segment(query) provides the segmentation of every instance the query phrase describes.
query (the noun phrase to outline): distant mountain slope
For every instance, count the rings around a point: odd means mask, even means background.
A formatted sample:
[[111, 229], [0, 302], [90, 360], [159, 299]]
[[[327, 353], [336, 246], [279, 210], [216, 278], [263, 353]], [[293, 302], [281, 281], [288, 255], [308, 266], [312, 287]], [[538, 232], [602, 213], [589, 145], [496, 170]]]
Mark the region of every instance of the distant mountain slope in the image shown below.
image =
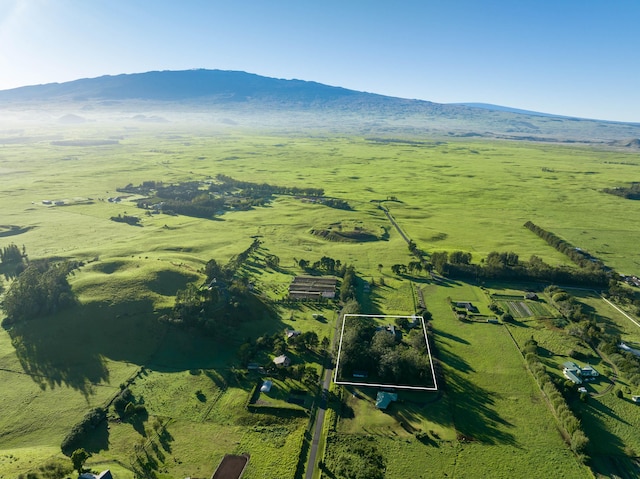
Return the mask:
[[355, 91], [308, 81], [276, 79], [238, 71], [206, 70], [189, 70], [185, 71], [157, 71], [133, 74], [125, 74], [41, 85], [23, 87], [10, 90], [0, 91], [0, 100], [12, 101], [55, 100], [129, 100], [133, 99], [167, 101], [176, 101], [212, 97], [229, 101], [245, 101], [253, 98], [278, 97], [293, 100], [333, 100], [361, 94]]
[[561, 115], [540, 112], [515, 108], [504, 106], [485, 103], [469, 102], [464, 102], [460, 103], [451, 103], [448, 105], [464, 106], [474, 108], [479, 108], [492, 111], [496, 111], [513, 113], [534, 116], [548, 117], [568, 119], [579, 119], [579, 118]]
[[83, 121], [94, 122], [108, 115], [110, 120], [123, 119], [174, 121], [194, 120], [222, 124], [266, 128], [315, 128], [344, 134], [505, 138], [516, 140], [594, 143], [620, 147], [640, 136], [640, 124], [611, 122], [564, 117], [484, 104], [440, 104], [427, 101], [405, 99], [356, 91], [309, 81], [276, 79], [238, 71], [201, 70], [158, 71], [110, 76], [18, 88], [0, 91], [0, 109], [6, 113], [0, 121], [10, 118], [23, 118], [30, 112], [40, 119], [78, 118]]

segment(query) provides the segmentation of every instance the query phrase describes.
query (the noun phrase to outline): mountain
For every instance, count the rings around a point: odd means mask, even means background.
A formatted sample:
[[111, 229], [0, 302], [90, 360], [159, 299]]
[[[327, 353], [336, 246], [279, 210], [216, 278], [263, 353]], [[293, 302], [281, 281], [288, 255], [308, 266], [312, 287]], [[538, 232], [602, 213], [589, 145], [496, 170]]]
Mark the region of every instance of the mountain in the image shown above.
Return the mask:
[[5, 121], [25, 119], [29, 115], [68, 124], [71, 117], [75, 123], [94, 122], [104, 118], [158, 123], [165, 122], [194, 121], [255, 128], [311, 128], [336, 133], [390, 136], [394, 135], [501, 138], [514, 140], [593, 143], [624, 148], [640, 136], [640, 124], [590, 120], [549, 115], [484, 104], [440, 104], [427, 101], [405, 99], [357, 91], [310, 81], [277, 79], [244, 72], [199, 69], [182, 71], [158, 71], [110, 76], [24, 87], [0, 91], [0, 109]]
[[466, 106], [468, 107], [485, 109], [486, 110], [506, 112], [535, 116], [549, 117], [567, 119], [579, 119], [579, 118], [561, 115], [552, 114], [535, 111], [520, 109], [511, 107], [492, 104], [484, 103], [465, 102], [461, 103], [451, 103], [450, 105]]

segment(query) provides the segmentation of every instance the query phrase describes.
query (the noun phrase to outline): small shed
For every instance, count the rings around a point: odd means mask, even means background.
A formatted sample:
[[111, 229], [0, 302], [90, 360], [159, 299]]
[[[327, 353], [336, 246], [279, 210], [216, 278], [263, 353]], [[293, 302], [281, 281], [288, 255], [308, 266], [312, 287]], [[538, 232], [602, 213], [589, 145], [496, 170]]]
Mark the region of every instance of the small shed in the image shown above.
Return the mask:
[[632, 401], [635, 403], [640, 403], [640, 396], [635, 395], [631, 397]]
[[287, 338], [290, 338], [298, 336], [301, 334], [301, 331], [296, 330], [286, 329], [285, 332]]
[[275, 358], [274, 358], [273, 362], [276, 366], [281, 367], [288, 367], [291, 363], [291, 359], [287, 356], [283, 354]]
[[271, 380], [265, 380], [262, 385], [260, 389], [260, 392], [268, 393], [272, 389], [273, 383]]

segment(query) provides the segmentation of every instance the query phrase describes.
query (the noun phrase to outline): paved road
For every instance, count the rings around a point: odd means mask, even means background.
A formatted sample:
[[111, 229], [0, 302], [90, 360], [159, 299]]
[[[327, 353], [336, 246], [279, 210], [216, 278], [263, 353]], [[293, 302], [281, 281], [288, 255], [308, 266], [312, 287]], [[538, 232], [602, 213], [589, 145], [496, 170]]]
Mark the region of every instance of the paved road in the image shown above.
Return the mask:
[[387, 208], [381, 204], [380, 203], [380, 208], [382, 209], [389, 220], [396, 229], [398, 232], [402, 237], [409, 245], [410, 241], [410, 238], [404, 233]]
[[[316, 414], [315, 425], [306, 471], [305, 479], [312, 479], [315, 470], [317, 466], [317, 460], [318, 448], [322, 433], [324, 421], [329, 395], [329, 388], [333, 372], [333, 359], [331, 353], [329, 352], [326, 360], [327, 364], [325, 370], [322, 387], [322, 393]], [[329, 351], [333, 352], [338, 332], [338, 327], [341, 318], [341, 314], [337, 312], [337, 318], [335, 324], [335, 330], [332, 339]]]
[[314, 471], [317, 466], [317, 456], [319, 443], [322, 433], [325, 415], [328, 401], [329, 387], [333, 370], [332, 368], [327, 368], [325, 371], [322, 390], [322, 396], [317, 411], [314, 431], [309, 456], [305, 479], [312, 479]]

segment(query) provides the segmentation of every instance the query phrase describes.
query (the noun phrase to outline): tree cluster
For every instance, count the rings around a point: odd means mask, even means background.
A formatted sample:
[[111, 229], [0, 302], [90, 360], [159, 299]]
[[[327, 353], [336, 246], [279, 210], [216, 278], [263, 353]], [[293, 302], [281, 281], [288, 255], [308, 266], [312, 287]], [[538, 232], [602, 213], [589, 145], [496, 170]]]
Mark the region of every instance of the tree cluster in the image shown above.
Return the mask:
[[6, 315], [3, 324], [9, 324], [55, 313], [61, 309], [73, 305], [76, 301], [67, 279], [68, 274], [77, 266], [73, 263], [67, 262], [53, 265], [47, 262], [31, 263], [11, 284], [5, 296], [2, 308]]
[[217, 191], [221, 189], [224, 191], [229, 191], [233, 189], [241, 189], [245, 195], [254, 195], [261, 196], [277, 194], [286, 195], [303, 196], [320, 197], [324, 195], [324, 190], [321, 188], [307, 188], [291, 187], [271, 185], [266, 183], [261, 184], [237, 180], [231, 177], [222, 174], [218, 174], [215, 179], [221, 184], [212, 184], [209, 191]]
[[346, 271], [347, 266], [338, 259], [335, 259], [327, 256], [323, 256], [318, 260], [312, 263], [308, 260], [302, 259], [297, 260], [297, 263], [300, 268], [306, 271], [319, 271], [328, 274], [335, 275], [339, 277], [343, 277]]
[[319, 202], [326, 206], [337, 209], [346, 210], [352, 210], [352, 208], [347, 201], [341, 199], [335, 198], [324, 198]]
[[380, 381], [388, 383], [403, 384], [430, 381], [431, 373], [429, 358], [427, 354], [424, 336], [421, 330], [409, 333], [407, 341], [401, 341], [397, 334], [393, 334], [385, 329], [377, 329], [375, 325], [369, 318], [359, 317], [352, 317], [344, 333], [340, 358], [342, 374], [349, 377], [356, 371], [366, 371], [371, 375], [376, 375]]
[[125, 223], [127, 224], [136, 226], [140, 224], [140, 218], [135, 216], [126, 215], [118, 214], [118, 216], [113, 216], [110, 218], [112, 221]]
[[24, 245], [21, 251], [15, 243], [11, 243], [11, 244], [0, 249], [0, 262], [4, 265], [12, 265], [18, 263], [22, 263], [26, 257], [26, 251]]
[[356, 293], [357, 277], [355, 272], [355, 268], [351, 265], [347, 266], [344, 274], [342, 278], [342, 282], [340, 288], [340, 300], [343, 302], [356, 299]]
[[161, 316], [161, 320], [176, 325], [198, 329], [209, 335], [223, 337], [230, 335], [237, 322], [253, 318], [261, 318], [272, 315], [271, 307], [252, 292], [247, 279], [238, 274], [242, 265], [253, 254], [260, 244], [259, 239], [254, 239], [251, 245], [244, 251], [235, 256], [222, 268], [216, 260], [209, 260], [204, 269], [207, 278], [204, 284], [200, 287], [190, 283], [185, 289], [177, 291], [174, 305], [169, 314]]
[[640, 182], [632, 182], [629, 186], [625, 187], [605, 188], [603, 192], [614, 195], [619, 196], [626, 199], [636, 200], [640, 200]]
[[92, 409], [83, 417], [81, 421], [72, 427], [61, 443], [61, 450], [65, 455], [70, 456], [73, 452], [75, 450], [81, 447], [82, 443], [90, 432], [98, 426], [102, 421], [106, 420], [106, 411], [102, 408], [98, 407]]

